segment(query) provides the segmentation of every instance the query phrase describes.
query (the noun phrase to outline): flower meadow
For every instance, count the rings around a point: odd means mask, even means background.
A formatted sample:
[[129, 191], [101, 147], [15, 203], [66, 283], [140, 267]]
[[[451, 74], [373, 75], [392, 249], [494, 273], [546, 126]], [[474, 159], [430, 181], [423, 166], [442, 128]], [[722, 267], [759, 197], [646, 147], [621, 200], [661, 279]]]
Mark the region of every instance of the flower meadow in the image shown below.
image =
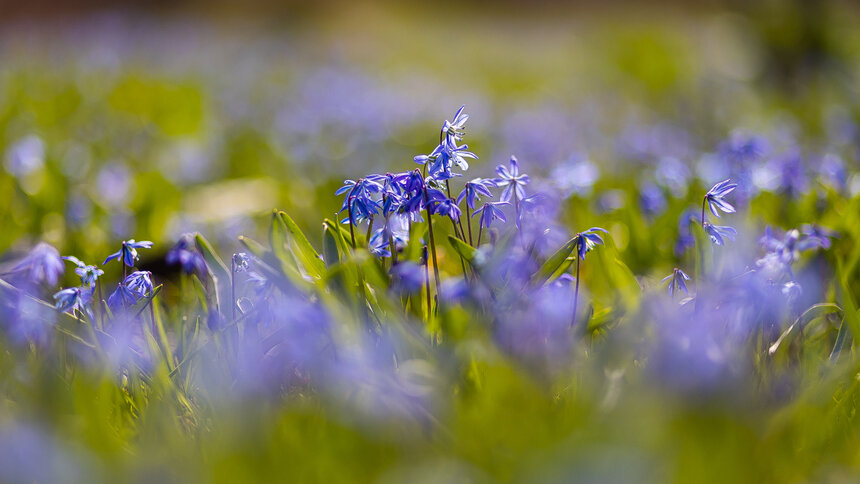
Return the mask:
[[[614, 86], [585, 85], [594, 98], [530, 99], [511, 86], [478, 88], [498, 71], [465, 65], [461, 89], [402, 72], [390, 84], [339, 58], [278, 68], [273, 51], [308, 49], [290, 38], [248, 38], [199, 47], [212, 33], [167, 27], [159, 36], [108, 18], [52, 34], [80, 47], [60, 80], [9, 47], [3, 53], [13, 66], [0, 77], [2, 135], [0, 304], [0, 482], [854, 482], [860, 475], [860, 361], [857, 354], [860, 235], [860, 105], [823, 72], [812, 94], [769, 97], [768, 90], [730, 69], [715, 77], [709, 64], [675, 76], [671, 41], [647, 32], [633, 54], [666, 63], [660, 76], [634, 63]], [[259, 52], [228, 80], [211, 76], [229, 50]], [[139, 45], [201, 52], [186, 65], [136, 52]], [[555, 90], [551, 75], [538, 57], [519, 81]], [[127, 74], [135, 68], [132, 58], [157, 74]]]

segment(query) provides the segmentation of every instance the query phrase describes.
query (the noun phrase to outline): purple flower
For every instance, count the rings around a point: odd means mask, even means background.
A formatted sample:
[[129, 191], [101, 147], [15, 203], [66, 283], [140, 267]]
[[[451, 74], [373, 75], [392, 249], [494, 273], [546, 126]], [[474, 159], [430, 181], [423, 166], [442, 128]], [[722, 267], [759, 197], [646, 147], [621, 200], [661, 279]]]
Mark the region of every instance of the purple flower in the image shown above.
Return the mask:
[[134, 267], [135, 261], [139, 259], [139, 257], [136, 249], [143, 248], [150, 248], [153, 246], [153, 242], [149, 241], [144, 241], [136, 242], [133, 238], [127, 241], [123, 241], [121, 249], [107, 257], [103, 263], [103, 265], [114, 259], [118, 259], [124, 264], [129, 267]]
[[108, 298], [108, 305], [113, 309], [123, 308], [134, 305], [140, 299], [141, 295], [127, 287], [124, 283], [119, 283], [117, 288]]
[[703, 227], [713, 243], [718, 246], [722, 246], [726, 243], [724, 239], [736, 240], [737, 232], [733, 227], [713, 225], [709, 223], [705, 222]]
[[91, 287], [95, 285], [99, 277], [105, 273], [102, 270], [92, 265], [88, 265], [79, 259], [73, 256], [65, 256], [61, 258], [76, 264], [75, 272], [80, 276], [81, 284], [86, 285]]
[[235, 272], [248, 272], [250, 265], [250, 258], [247, 254], [243, 252], [236, 253], [232, 255], [232, 270]]
[[71, 310], [75, 310], [84, 311], [87, 305], [91, 302], [92, 296], [92, 292], [90, 288], [78, 287], [72, 287], [60, 291], [54, 294], [53, 298], [56, 302], [55, 306], [57, 310], [64, 312]]
[[457, 197], [457, 205], [459, 206], [462, 202], [464, 198], [469, 208], [473, 210], [475, 209], [475, 202], [479, 199], [479, 195], [492, 198], [492, 194], [489, 189], [490, 187], [494, 186], [493, 181], [480, 178], [476, 178], [466, 183], [463, 190]]
[[720, 218], [720, 210], [726, 213], [733, 213], [736, 211], [734, 207], [723, 199], [724, 197], [733, 191], [739, 185], [732, 183], [729, 178], [714, 185], [705, 195], [705, 202], [714, 216]]
[[23, 272], [27, 274], [28, 282], [36, 284], [46, 284], [50, 286], [56, 286], [60, 277], [63, 275], [65, 270], [63, 261], [58, 252], [54, 247], [44, 242], [40, 242], [17, 264], [13, 267], [12, 272]]
[[503, 211], [499, 207], [502, 205], [508, 205], [508, 202], [505, 201], [501, 202], [487, 202], [473, 213], [472, 216], [480, 214], [480, 227], [485, 228], [489, 228], [494, 220], [498, 219], [503, 222], [506, 222], [506, 217]]
[[496, 170], [499, 177], [494, 180], [495, 185], [504, 188], [499, 201], [507, 202], [515, 195], [517, 200], [522, 200], [526, 197], [524, 188], [529, 182], [529, 176], [526, 174], [520, 174], [517, 158], [512, 156], [509, 163], [509, 168], [499, 164]]
[[598, 232], [608, 233], [606, 230], [598, 227], [593, 227], [576, 235], [577, 240], [576, 247], [577, 252], [580, 259], [584, 259], [586, 253], [594, 249], [598, 245], [603, 245], [604, 241]]
[[[340, 195], [345, 194], [346, 196], [342, 205], [341, 212], [345, 211], [349, 211], [352, 218], [356, 224], [363, 220], [371, 218], [378, 213], [381, 207], [378, 201], [373, 199], [373, 195], [379, 193], [382, 189], [382, 185], [376, 180], [380, 175], [372, 175], [356, 181], [350, 180], [345, 180], [344, 185], [334, 193]], [[342, 223], [352, 223], [349, 216], [342, 220]]]
[[666, 281], [670, 281], [668, 288], [668, 292], [670, 296], [673, 296], [676, 289], [683, 290], [686, 294], [690, 294], [685, 283], [691, 278], [681, 269], [675, 268], [672, 274], [662, 279], [661, 284], [665, 283]]
[[465, 133], [465, 124], [469, 118], [468, 114], [464, 112], [465, 105], [462, 105], [455, 114], [453, 121], [445, 120], [442, 127], [440, 138], [440, 144], [447, 144], [450, 146], [456, 146], [457, 142], [461, 141]]
[[127, 276], [124, 283], [128, 288], [143, 297], [148, 295], [152, 295], [154, 288], [151, 279], [151, 272], [147, 271], [135, 271]]
[[196, 273], [200, 275], [207, 273], [207, 267], [205, 261], [197, 246], [194, 234], [187, 233], [182, 235], [174, 246], [166, 255], [166, 263], [172, 265], [179, 264], [183, 271], [187, 274]]
[[458, 220], [460, 216], [460, 210], [456, 203], [445, 195], [442, 191], [432, 188], [427, 190], [429, 195], [428, 202], [431, 213], [443, 216], [448, 216], [454, 220]]

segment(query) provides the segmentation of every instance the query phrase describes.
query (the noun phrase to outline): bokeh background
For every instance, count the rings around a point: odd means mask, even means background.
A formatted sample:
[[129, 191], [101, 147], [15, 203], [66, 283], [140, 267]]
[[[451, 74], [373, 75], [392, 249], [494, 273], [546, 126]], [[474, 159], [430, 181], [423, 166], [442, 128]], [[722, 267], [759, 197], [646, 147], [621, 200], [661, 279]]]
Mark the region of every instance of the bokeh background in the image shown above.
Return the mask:
[[[238, 233], [254, 233], [273, 207], [287, 209], [312, 236], [319, 237], [318, 220], [340, 209], [332, 193], [342, 180], [375, 171], [408, 169], [413, 155], [433, 149], [427, 134], [463, 103], [472, 115], [469, 147], [481, 156], [472, 169], [476, 176], [490, 176], [492, 168], [513, 154], [551, 190], [586, 200], [605, 194], [608, 207], [636, 203], [635, 194], [648, 181], [661, 182], [657, 166], [680, 165], [688, 176], [711, 180], [714, 169], [701, 160], [737, 131], [770, 137], [774, 156], [785, 150], [781, 140], [801, 148], [812, 176], [826, 154], [855, 163], [860, 36], [858, 10], [849, 2], [817, 1], [761, 2], [610, 2], [606, 4], [539, 2], [401, 4], [397, 2], [252, 3], [240, 10], [231, 2], [6, 2], [0, 35], [0, 222], [0, 253], [18, 252], [40, 238], [87, 259], [105, 252], [107, 246], [131, 237], [153, 239], [162, 250], [182, 232], [200, 230], [230, 251]], [[631, 184], [630, 194], [610, 191]]]

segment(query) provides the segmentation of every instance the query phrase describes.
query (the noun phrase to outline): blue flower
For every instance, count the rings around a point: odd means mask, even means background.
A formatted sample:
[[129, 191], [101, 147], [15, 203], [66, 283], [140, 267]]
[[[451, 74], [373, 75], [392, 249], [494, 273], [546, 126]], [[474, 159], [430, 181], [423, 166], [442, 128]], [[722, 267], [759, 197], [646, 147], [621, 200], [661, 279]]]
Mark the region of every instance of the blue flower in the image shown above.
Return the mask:
[[428, 191], [428, 203], [431, 213], [443, 216], [448, 216], [454, 220], [458, 220], [460, 216], [460, 210], [454, 201], [450, 199], [441, 191], [436, 189], [430, 188]]
[[734, 207], [723, 199], [724, 197], [733, 191], [738, 185], [731, 182], [729, 178], [714, 185], [705, 195], [705, 201], [709, 209], [716, 217], [720, 218], [720, 210], [726, 213], [733, 213], [736, 211]]
[[80, 276], [81, 284], [86, 285], [91, 287], [95, 285], [99, 277], [105, 273], [102, 270], [92, 265], [88, 265], [79, 259], [73, 256], [65, 256], [61, 258], [76, 264], [75, 272]]
[[603, 245], [604, 241], [598, 232], [608, 233], [606, 230], [598, 227], [593, 227], [576, 235], [576, 250], [580, 259], [584, 259], [586, 253], [594, 249], [598, 245]]
[[668, 287], [669, 296], [673, 296], [676, 289], [683, 290], [686, 294], [690, 294], [685, 283], [691, 278], [681, 269], [675, 268], [672, 274], [662, 279], [661, 284], [665, 283], [668, 280], [670, 280]]
[[498, 207], [502, 205], [508, 205], [508, 202], [486, 202], [483, 206], [476, 210], [472, 215], [473, 216], [480, 214], [480, 227], [485, 228], [489, 228], [494, 220], [498, 219], [503, 222], [506, 222], [506, 217], [503, 211]]
[[458, 145], [465, 134], [464, 130], [465, 124], [469, 117], [464, 111], [465, 105], [461, 107], [455, 114], [453, 121], [445, 121], [442, 127], [439, 144], [427, 155], [418, 155], [413, 158], [416, 163], [427, 166], [428, 173], [438, 180], [446, 180], [460, 175], [452, 173], [451, 168], [455, 163], [461, 170], [466, 171], [469, 166], [467, 159], [477, 159], [477, 155], [468, 151], [468, 145]]
[[704, 228], [713, 243], [718, 246], [723, 246], [726, 238], [734, 241], [737, 235], [737, 231], [733, 227], [713, 225], [707, 222], [704, 223]]
[[108, 298], [108, 305], [114, 310], [121, 307], [126, 307], [134, 305], [142, 297], [137, 292], [133, 291], [124, 284], [120, 283], [117, 288]]
[[517, 200], [523, 200], [525, 196], [524, 186], [529, 183], [529, 176], [525, 174], [520, 175], [519, 171], [518, 160], [513, 155], [509, 161], [510, 168], [499, 165], [496, 170], [499, 177], [494, 180], [495, 185], [504, 189], [500, 197], [500, 201], [507, 202], [515, 195]]
[[123, 284], [129, 289], [142, 297], [152, 295], [154, 288], [151, 279], [151, 272], [147, 271], [135, 271], [127, 276]]
[[72, 287], [60, 291], [54, 294], [53, 298], [56, 302], [55, 306], [57, 310], [64, 312], [71, 310], [85, 311], [86, 306], [89, 304], [92, 298], [92, 292], [90, 288], [78, 287]]
[[60, 256], [58, 251], [52, 246], [44, 242], [40, 242], [17, 264], [13, 267], [12, 272], [26, 272], [29, 282], [36, 284], [47, 284], [50, 286], [56, 286], [60, 277], [64, 274], [65, 269], [63, 261]]
[[464, 112], [465, 105], [462, 105], [455, 114], [453, 121], [445, 120], [442, 127], [440, 138], [440, 144], [447, 144], [450, 146], [456, 146], [457, 142], [461, 141], [465, 133], [465, 123], [469, 120], [469, 115]]
[[107, 257], [103, 263], [103, 265], [114, 259], [118, 259], [124, 264], [129, 267], [134, 267], [135, 261], [139, 259], [139, 257], [136, 249], [143, 248], [150, 248], [153, 246], [153, 242], [149, 241], [144, 241], [136, 242], [133, 238], [127, 241], [123, 241], [121, 249], [115, 253]]
[[386, 232], [385, 227], [380, 227], [374, 231], [368, 243], [368, 249], [370, 253], [379, 258], [390, 257], [391, 253], [389, 249], [390, 241]]
[[766, 227], [764, 235], [759, 240], [759, 244], [769, 253], [775, 254], [779, 257], [780, 261], [786, 264], [791, 264], [799, 258], [801, 252], [818, 248], [828, 248], [830, 244], [829, 236], [831, 231], [822, 228], [805, 225], [803, 226], [804, 232], [794, 229], [785, 232], [782, 236], [778, 236], [772, 231], [770, 227]]
[[[356, 181], [350, 180], [345, 180], [344, 185], [334, 193], [338, 195], [346, 194], [341, 211], [349, 211], [356, 224], [363, 220], [371, 218], [378, 213], [381, 207], [378, 201], [373, 199], [373, 195], [382, 191], [382, 186], [377, 180], [378, 175], [373, 175]], [[350, 223], [350, 217], [346, 217], [341, 223]]]
[[457, 205], [459, 206], [465, 198], [468, 207], [473, 210], [475, 209], [475, 204], [479, 197], [480, 196], [492, 197], [492, 193], [488, 189], [494, 185], [493, 181], [480, 178], [476, 178], [466, 183], [463, 189], [457, 198]]
[[232, 268], [234, 272], [248, 272], [250, 265], [250, 258], [245, 252], [241, 252], [233, 254], [232, 259]]
[[182, 270], [187, 274], [195, 273], [202, 275], [207, 272], [207, 268], [205, 260], [197, 246], [194, 234], [187, 233], [181, 236], [174, 247], [166, 254], [166, 262], [171, 265], [179, 264]]

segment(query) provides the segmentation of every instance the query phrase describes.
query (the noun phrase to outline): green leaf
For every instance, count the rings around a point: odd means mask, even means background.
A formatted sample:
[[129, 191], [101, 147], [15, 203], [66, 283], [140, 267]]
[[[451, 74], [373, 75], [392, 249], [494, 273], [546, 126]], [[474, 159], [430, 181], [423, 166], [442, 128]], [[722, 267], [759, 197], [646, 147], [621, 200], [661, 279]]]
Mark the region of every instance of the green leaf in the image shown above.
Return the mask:
[[555, 272], [575, 250], [577, 239], [575, 237], [571, 239], [555, 252], [551, 255], [531, 278], [531, 283], [536, 286], [540, 286], [546, 283]]
[[289, 236], [289, 240], [292, 244], [291, 247], [295, 255], [304, 268], [307, 273], [316, 278], [321, 278], [326, 270], [325, 264], [320, 256], [294, 221], [287, 213], [281, 211], [276, 214], [283, 223]]
[[474, 266], [474, 261], [477, 250], [473, 247], [462, 241], [458, 238], [452, 235], [448, 235], [448, 240], [452, 247], [461, 257]]
[[770, 346], [768, 351], [769, 355], [774, 355], [778, 350], [785, 340], [792, 336], [796, 328], [804, 328], [807, 324], [823, 315], [831, 313], [842, 313], [842, 309], [838, 305], [831, 303], [819, 303], [807, 308], [780, 336], [775, 343]]
[[208, 241], [201, 234], [195, 234], [195, 241], [207, 264], [211, 280], [212, 278], [215, 302], [222, 315], [230, 314], [231, 304], [228, 300], [230, 292], [231, 276], [227, 267], [218, 255], [214, 251]]
[[324, 260], [326, 267], [330, 269], [332, 266], [340, 261], [339, 252], [339, 248], [337, 238], [338, 237], [337, 233], [326, 224], [324, 222], [323, 227], [323, 246]]

